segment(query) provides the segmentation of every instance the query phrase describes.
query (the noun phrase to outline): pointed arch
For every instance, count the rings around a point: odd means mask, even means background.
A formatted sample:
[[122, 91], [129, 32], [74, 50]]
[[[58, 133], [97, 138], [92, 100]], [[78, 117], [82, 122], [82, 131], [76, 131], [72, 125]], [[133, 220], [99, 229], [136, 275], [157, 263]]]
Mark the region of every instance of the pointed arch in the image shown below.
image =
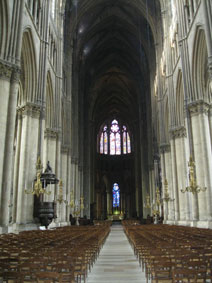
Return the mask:
[[21, 57], [21, 80], [23, 88], [23, 95], [22, 102], [24, 103], [29, 102], [36, 103], [37, 77], [36, 67], [35, 52], [34, 44], [31, 31], [30, 29], [26, 29], [23, 34], [22, 44]]
[[6, 0], [2, 0], [1, 2], [0, 0], [0, 26], [3, 28], [0, 28], [0, 57], [4, 59], [6, 58], [7, 52], [7, 44], [9, 41], [9, 25], [7, 1]]
[[184, 119], [184, 96], [183, 83], [182, 72], [183, 71], [179, 70], [177, 79], [176, 92], [176, 120], [177, 126], [183, 126], [185, 122]]
[[207, 64], [208, 60], [208, 56], [206, 40], [204, 28], [201, 26], [197, 26], [195, 38], [194, 42], [193, 57], [193, 64], [192, 68], [193, 72], [192, 74], [194, 89], [194, 95], [193, 99], [196, 100], [203, 100], [208, 101], [209, 99], [207, 89], [208, 82], [209, 80]]
[[54, 107], [53, 98], [53, 92], [52, 81], [50, 73], [50, 71], [48, 71], [47, 75], [46, 92], [46, 128], [52, 128], [53, 126], [53, 105]]

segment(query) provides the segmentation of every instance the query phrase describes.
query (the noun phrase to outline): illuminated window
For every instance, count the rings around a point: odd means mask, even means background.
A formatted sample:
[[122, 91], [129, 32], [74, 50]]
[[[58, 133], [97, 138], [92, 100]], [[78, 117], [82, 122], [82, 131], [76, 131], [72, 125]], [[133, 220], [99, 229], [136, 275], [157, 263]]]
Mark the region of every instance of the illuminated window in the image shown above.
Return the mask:
[[120, 205], [120, 191], [119, 187], [117, 183], [114, 183], [113, 188], [113, 207], [116, 208], [114, 207], [119, 207]]
[[131, 153], [131, 147], [130, 136], [125, 125], [120, 126], [120, 124], [115, 118], [110, 124], [106, 124], [102, 127], [102, 130], [99, 135], [100, 139], [99, 140], [99, 150], [100, 154], [103, 154], [118, 155]]

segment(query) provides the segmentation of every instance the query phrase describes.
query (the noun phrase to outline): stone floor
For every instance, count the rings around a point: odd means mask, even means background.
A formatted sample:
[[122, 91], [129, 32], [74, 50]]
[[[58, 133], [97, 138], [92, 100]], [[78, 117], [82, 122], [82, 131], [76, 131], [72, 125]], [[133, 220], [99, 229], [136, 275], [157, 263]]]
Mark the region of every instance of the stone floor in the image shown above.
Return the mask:
[[135, 256], [133, 251], [129, 243], [121, 225], [112, 225], [111, 232], [106, 241], [95, 264], [92, 269], [88, 276], [87, 283], [127, 283], [133, 282], [146, 283], [145, 275], [142, 271], [141, 267], [139, 267], [139, 263]]

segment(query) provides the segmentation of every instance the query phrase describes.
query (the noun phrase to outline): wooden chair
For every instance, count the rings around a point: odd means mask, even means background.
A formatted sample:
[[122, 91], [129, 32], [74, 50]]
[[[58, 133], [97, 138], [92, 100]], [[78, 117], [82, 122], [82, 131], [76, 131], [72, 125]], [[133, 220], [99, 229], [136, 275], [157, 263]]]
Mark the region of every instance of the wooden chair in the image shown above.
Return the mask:
[[36, 276], [37, 283], [51, 283], [56, 282], [54, 283], [58, 282], [61, 283], [61, 274], [60, 274], [57, 272], [39, 272], [35, 274]]
[[197, 282], [197, 277], [196, 273], [192, 270], [187, 269], [183, 268], [178, 268], [180, 269], [174, 269], [172, 272], [172, 282], [175, 283], [184, 283]]

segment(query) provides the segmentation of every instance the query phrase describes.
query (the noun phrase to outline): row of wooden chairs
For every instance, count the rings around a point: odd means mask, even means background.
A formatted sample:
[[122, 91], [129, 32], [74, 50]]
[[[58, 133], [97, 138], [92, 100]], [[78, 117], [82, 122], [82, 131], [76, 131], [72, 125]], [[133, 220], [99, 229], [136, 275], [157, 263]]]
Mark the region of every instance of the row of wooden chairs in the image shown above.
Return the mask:
[[126, 221], [124, 224], [124, 230], [133, 248], [146, 275], [146, 281], [150, 280], [153, 282], [212, 282], [212, 230], [208, 229], [193, 228], [182, 226], [160, 225], [143, 225], [135, 226]]
[[86, 282], [87, 274], [98, 256], [100, 250], [110, 231], [111, 222], [103, 226], [70, 226], [58, 228], [53, 230], [37, 231], [25, 231], [18, 234], [14, 234], [0, 235], [0, 281], [7, 282], [68, 282], [72, 283], [77, 282]]

